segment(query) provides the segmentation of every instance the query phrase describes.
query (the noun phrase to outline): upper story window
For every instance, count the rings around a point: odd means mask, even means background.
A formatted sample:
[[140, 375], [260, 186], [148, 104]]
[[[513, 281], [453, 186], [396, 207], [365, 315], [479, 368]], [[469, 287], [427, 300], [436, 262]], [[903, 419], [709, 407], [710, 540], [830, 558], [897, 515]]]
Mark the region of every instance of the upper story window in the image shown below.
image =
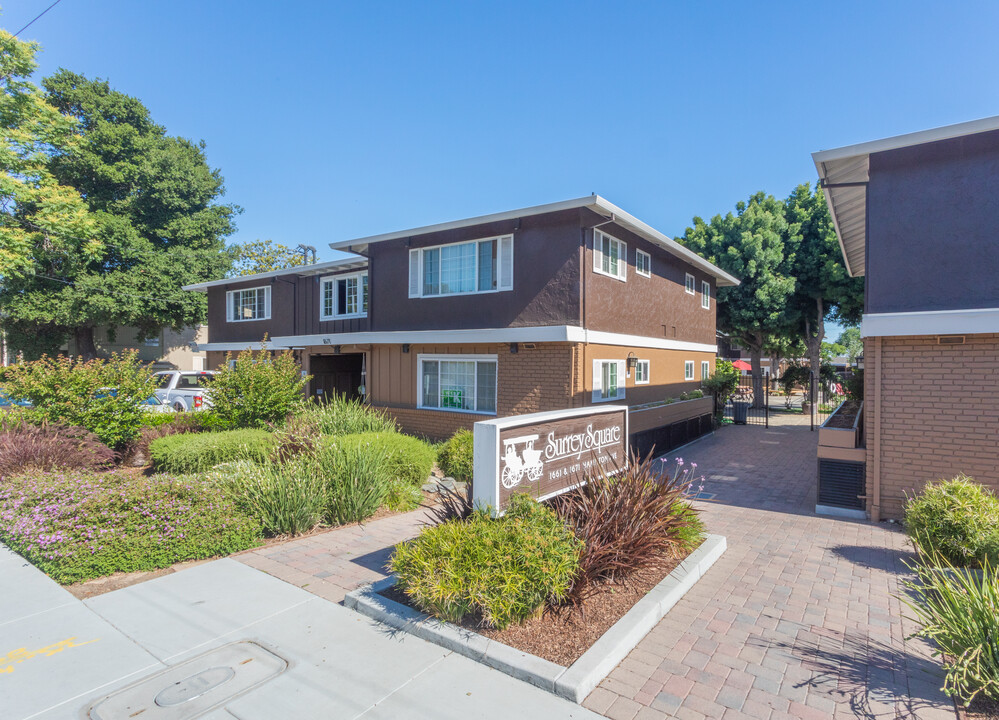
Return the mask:
[[513, 235], [507, 235], [468, 242], [410, 250], [409, 283], [409, 297], [425, 297], [505, 291], [513, 289]]
[[710, 304], [711, 290], [710, 285], [707, 281], [702, 281], [701, 286], [701, 307], [705, 309], [710, 309]]
[[701, 379], [705, 380], [709, 379], [710, 375], [710, 361], [701, 361]]
[[232, 322], [239, 322], [269, 319], [271, 314], [271, 288], [267, 286], [253, 288], [227, 291], [227, 302], [228, 306], [227, 321]]
[[651, 255], [641, 250], [636, 250], [636, 260], [635, 264], [636, 268], [636, 273], [644, 277], [651, 277]]
[[623, 242], [597, 229], [594, 233], [594, 271], [626, 282], [627, 272], [627, 245]]
[[321, 299], [321, 320], [367, 316], [368, 309], [368, 276], [366, 272], [352, 275], [324, 278], [321, 283], [322, 292]]
[[635, 369], [635, 384], [648, 384], [650, 381], [650, 360], [638, 360]]
[[694, 366], [695, 364], [693, 360], [689, 360], [684, 363], [684, 381], [690, 381], [694, 380]]
[[692, 295], [696, 295], [695, 286], [695, 279], [693, 275], [689, 273], [686, 273], [685, 278], [685, 292]]

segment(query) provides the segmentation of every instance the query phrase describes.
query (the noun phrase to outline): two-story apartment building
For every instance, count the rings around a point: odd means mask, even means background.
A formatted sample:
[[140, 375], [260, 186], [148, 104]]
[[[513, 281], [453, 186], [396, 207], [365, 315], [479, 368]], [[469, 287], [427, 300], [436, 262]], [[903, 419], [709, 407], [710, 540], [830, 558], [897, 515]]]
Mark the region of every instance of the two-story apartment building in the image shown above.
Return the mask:
[[872, 519], [901, 517], [906, 493], [917, 492], [927, 482], [963, 473], [999, 490], [999, 238], [999, 116], [813, 154], [850, 274], [865, 276], [865, 311], [863, 322], [865, 383], [866, 507]]
[[[716, 288], [737, 283], [737, 279], [597, 195], [332, 244], [332, 248], [354, 254], [348, 259], [189, 286], [208, 293], [209, 316], [208, 367], [221, 363], [225, 352], [259, 346], [266, 333], [275, 349], [293, 348], [312, 379], [309, 394], [320, 396], [334, 392], [365, 396], [373, 405], [387, 408], [407, 431], [442, 438], [487, 416], [504, 416], [611, 402], [645, 406], [696, 388], [714, 370]], [[659, 412], [640, 414], [635, 410], [631, 431], [641, 432], [670, 419]], [[687, 411], [710, 415], [710, 405], [703, 403]]]

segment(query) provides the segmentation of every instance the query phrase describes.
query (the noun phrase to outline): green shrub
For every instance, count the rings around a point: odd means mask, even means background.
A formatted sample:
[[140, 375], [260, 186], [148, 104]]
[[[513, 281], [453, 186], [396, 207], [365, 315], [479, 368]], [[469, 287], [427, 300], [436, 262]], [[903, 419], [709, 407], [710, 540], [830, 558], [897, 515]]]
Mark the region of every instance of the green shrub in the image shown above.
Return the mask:
[[290, 350], [278, 354], [256, 353], [248, 349], [241, 352], [233, 360], [231, 352], [226, 355], [226, 360], [207, 383], [211, 405], [207, 412], [210, 422], [219, 429], [262, 428], [272, 424], [281, 425], [290, 413], [302, 404], [303, 390], [310, 377], [301, 374], [301, 369]]
[[989, 490], [962, 474], [951, 480], [928, 484], [921, 493], [907, 500], [905, 508], [905, 527], [910, 537], [921, 552], [938, 554], [950, 565], [957, 567], [980, 567], [986, 560], [994, 567], [999, 566], [999, 499]]
[[473, 433], [466, 429], [459, 430], [438, 449], [437, 464], [446, 475], [465, 482], [471, 482], [473, 475]]
[[456, 622], [468, 614], [478, 612], [487, 624], [501, 629], [536, 615], [548, 604], [561, 603], [578, 572], [581, 544], [550, 509], [520, 494], [513, 496], [508, 514], [495, 520], [482, 513], [475, 513], [466, 521], [451, 521], [424, 529], [416, 539], [397, 546], [390, 562], [400, 588], [423, 610], [445, 620]]
[[141, 420], [141, 424], [142, 428], [154, 428], [172, 424], [180, 414], [173, 412], [146, 412]]
[[384, 471], [389, 478], [398, 478], [418, 487], [426, 482], [432, 471], [436, 455], [434, 448], [427, 443], [415, 437], [393, 432], [365, 433], [330, 438], [327, 442], [339, 445], [370, 445], [374, 451], [384, 456]]
[[383, 502], [388, 509], [394, 512], [409, 512], [417, 509], [423, 501], [423, 494], [419, 488], [403, 480], [395, 478], [389, 481], [388, 490]]
[[154, 468], [158, 471], [177, 473], [192, 473], [205, 472], [220, 464], [240, 460], [247, 460], [260, 464], [266, 464], [277, 444], [273, 434], [263, 430], [248, 429], [218, 432], [175, 434], [153, 440], [149, 445], [150, 457]]
[[33, 406], [21, 408], [21, 416], [33, 424], [48, 423], [82, 427], [91, 432], [103, 443], [115, 449], [122, 449], [137, 436], [149, 414], [141, 405], [154, 394], [157, 381], [149, 366], [139, 366], [136, 350], [113, 355], [108, 359], [97, 359], [86, 362], [66, 357], [55, 358], [44, 356], [38, 360], [10, 366], [5, 373], [5, 392], [14, 400], [29, 400]]
[[728, 397], [732, 395], [738, 387], [739, 383], [740, 373], [731, 362], [720, 358], [716, 358], [715, 371], [708, 379], [702, 381], [702, 388], [714, 396], [716, 407], [724, 407]]
[[383, 410], [373, 408], [357, 399], [347, 399], [334, 394], [325, 403], [306, 402], [297, 410], [297, 416], [312, 423], [319, 434], [328, 435], [343, 435], [376, 432], [396, 432], [396, 421]]
[[999, 697], [999, 622], [999, 578], [993, 565], [986, 560], [980, 570], [958, 569], [940, 571], [948, 559], [930, 551], [922, 556], [921, 561], [909, 566], [916, 572], [917, 580], [903, 582], [908, 592], [900, 597], [914, 612], [920, 628], [916, 635], [930, 639], [933, 655], [944, 658], [945, 682], [944, 690], [967, 705], [979, 694], [992, 699]]
[[321, 523], [326, 502], [325, 490], [322, 480], [301, 463], [262, 466], [245, 460], [217, 465], [207, 476], [224, 487], [239, 507], [259, 520], [264, 531], [270, 535], [297, 535], [310, 531]]
[[67, 473], [46, 473], [14, 477], [0, 487], [0, 539], [59, 583], [70, 583], [117, 573], [162, 568], [181, 561], [225, 555], [257, 545], [262, 533], [256, 520], [239, 510], [216, 483], [194, 477], [146, 476], [116, 471], [94, 474], [78, 471]]
[[332, 524], [343, 524], [364, 521], [376, 512], [383, 502], [389, 490], [390, 477], [386, 472], [384, 451], [371, 443], [349, 442], [337, 442], [320, 445], [314, 453], [303, 457], [302, 464], [306, 471], [321, 479], [325, 489], [326, 501], [325, 518]]
[[844, 385], [844, 389], [849, 399], [859, 401], [864, 399], [864, 369], [855, 369], [846, 379]]

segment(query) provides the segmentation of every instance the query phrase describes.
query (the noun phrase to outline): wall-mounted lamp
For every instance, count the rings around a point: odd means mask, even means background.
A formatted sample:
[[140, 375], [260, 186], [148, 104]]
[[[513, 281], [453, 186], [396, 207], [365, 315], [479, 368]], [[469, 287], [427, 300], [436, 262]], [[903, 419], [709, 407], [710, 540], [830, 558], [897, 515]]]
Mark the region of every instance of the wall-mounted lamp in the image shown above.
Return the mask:
[[333, 353], [339, 355], [341, 352], [341, 347], [340, 345], [336, 345], [334, 346], [333, 347]]
[[519, 352], [519, 348], [518, 343], [514, 342], [509, 344], [509, 349], [511, 354], [516, 354]]
[[402, 347], [402, 352], [405, 353], [409, 353], [410, 351], [410, 345], [408, 344], [403, 344]]
[[629, 352], [626, 360], [627, 364], [627, 367], [629, 370], [634, 369], [637, 367], [638, 358], [633, 352]]

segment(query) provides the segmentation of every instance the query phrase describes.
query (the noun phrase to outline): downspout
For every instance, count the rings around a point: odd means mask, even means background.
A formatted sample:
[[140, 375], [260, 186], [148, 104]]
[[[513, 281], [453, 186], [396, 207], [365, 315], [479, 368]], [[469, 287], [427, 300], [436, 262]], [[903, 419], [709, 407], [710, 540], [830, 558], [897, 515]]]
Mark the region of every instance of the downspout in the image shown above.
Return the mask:
[[[591, 226], [581, 228], [581, 243], [580, 266], [582, 283], [581, 314], [581, 327], [587, 331], [587, 319], [586, 310], [589, 299], [587, 292], [587, 279], [592, 269], [591, 264], [586, 263], [585, 253], [587, 234], [587, 229], [591, 232], [594, 244], [593, 250], [595, 253], [595, 229], [614, 222], [616, 218], [612, 213], [611, 218]], [[583, 407], [586, 403], [585, 383], [587, 356], [585, 350], [588, 346], [587, 342], [582, 349], [580, 361], [581, 382], [580, 387], [579, 407]], [[573, 385], [573, 394], [575, 394], [575, 385]]]
[[875, 402], [873, 444], [873, 463], [872, 482], [873, 498], [871, 510], [871, 522], [878, 522], [880, 518], [881, 490], [881, 455], [882, 395], [881, 391], [882, 379], [882, 336], [874, 336], [875, 359], [874, 378], [875, 382], [874, 393]]

